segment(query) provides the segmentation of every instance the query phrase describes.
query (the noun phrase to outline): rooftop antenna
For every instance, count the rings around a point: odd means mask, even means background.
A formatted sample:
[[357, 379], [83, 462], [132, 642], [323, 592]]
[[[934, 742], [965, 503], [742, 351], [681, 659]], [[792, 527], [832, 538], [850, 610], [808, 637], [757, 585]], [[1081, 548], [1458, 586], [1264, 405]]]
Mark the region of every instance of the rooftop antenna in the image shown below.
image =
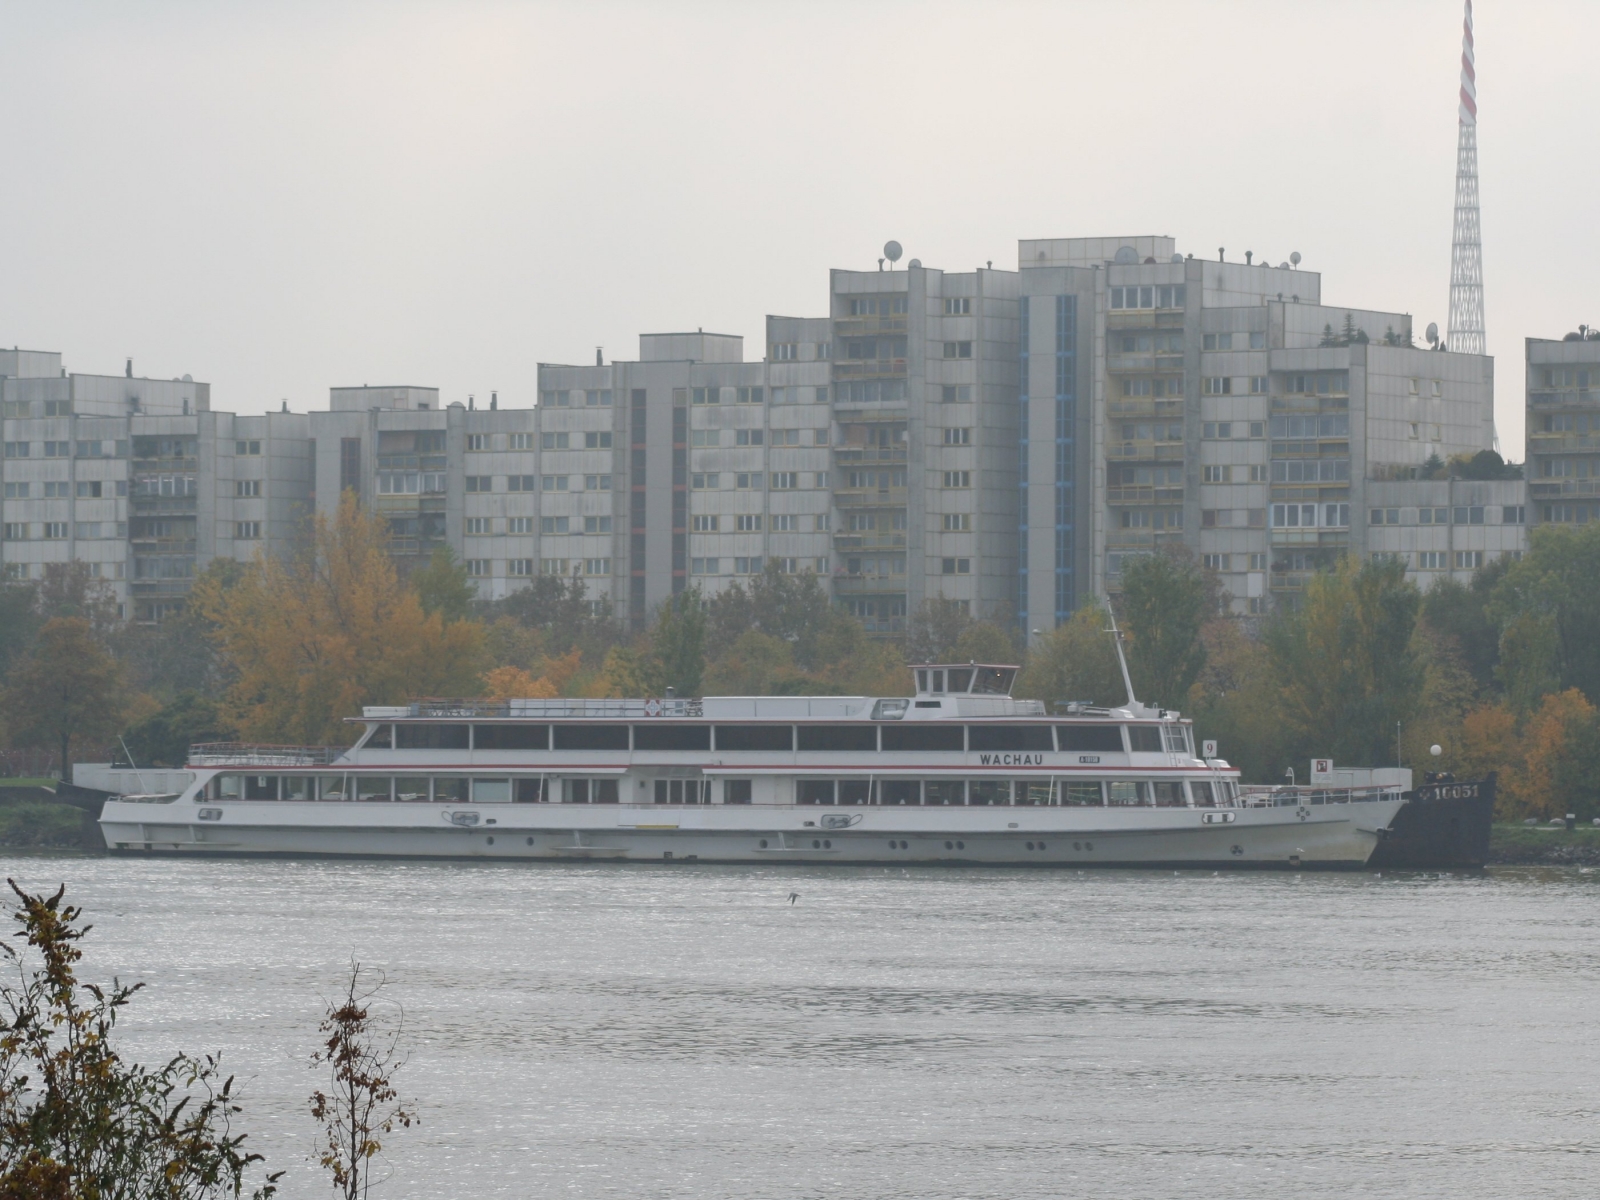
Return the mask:
[[1430, 322], [1425, 331], [1425, 338], [1431, 348], [1438, 348], [1439, 340], [1439, 333], [1437, 323]]
[[1108, 615], [1110, 622], [1109, 632], [1113, 635], [1117, 656], [1127, 695], [1129, 709], [1136, 711], [1141, 707], [1135, 696], [1128, 667], [1122, 645], [1123, 636], [1118, 628], [1114, 614], [1108, 606]]
[[1465, 0], [1458, 112], [1458, 153], [1455, 193], [1448, 333], [1446, 343], [1449, 351], [1484, 355], [1486, 348], [1476, 131], [1475, 59], [1471, 0]]
[[884, 256], [890, 264], [890, 271], [894, 265], [901, 258], [903, 251], [901, 244], [894, 240], [889, 240], [883, 247]]

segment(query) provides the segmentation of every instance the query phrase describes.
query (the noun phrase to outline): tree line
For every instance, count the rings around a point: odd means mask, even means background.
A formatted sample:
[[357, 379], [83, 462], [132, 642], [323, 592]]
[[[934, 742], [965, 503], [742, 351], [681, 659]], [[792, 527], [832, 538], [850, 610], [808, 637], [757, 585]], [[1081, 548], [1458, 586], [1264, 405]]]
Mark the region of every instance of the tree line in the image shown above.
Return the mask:
[[[121, 737], [139, 765], [180, 765], [189, 743], [225, 739], [342, 744], [351, 736], [346, 719], [367, 704], [398, 704], [420, 697], [618, 697], [675, 694], [907, 694], [910, 661], [1021, 661], [1018, 696], [1118, 704], [1126, 698], [1104, 609], [1090, 603], [1056, 628], [1025, 639], [1012, 623], [975, 620], [954, 602], [931, 601], [912, 614], [900, 639], [875, 638], [831, 601], [815, 576], [768, 571], [708, 598], [692, 588], [664, 603], [643, 631], [631, 631], [576, 578], [542, 576], [501, 600], [480, 600], [463, 566], [445, 549], [403, 578], [386, 549], [384, 525], [347, 499], [332, 518], [317, 518], [304, 551], [294, 557], [214, 562], [195, 582], [182, 614], [154, 627], [118, 622], [108, 591], [79, 564], [53, 565], [41, 581], [0, 585], [0, 731], [7, 746], [46, 746], [69, 763], [75, 745], [106, 745]], [[1464, 583], [1444, 578], [1423, 594], [1396, 561], [1343, 559], [1310, 577], [1293, 602], [1259, 618], [1230, 615], [1217, 579], [1181, 547], [1127, 562], [1115, 602], [1138, 698], [1188, 715], [1252, 781], [1273, 782], [1318, 756], [1351, 766], [1405, 765], [1475, 775], [1498, 771], [1505, 815], [1600, 814], [1600, 666], [1600, 526], [1536, 527], [1524, 558], [1495, 560]]]

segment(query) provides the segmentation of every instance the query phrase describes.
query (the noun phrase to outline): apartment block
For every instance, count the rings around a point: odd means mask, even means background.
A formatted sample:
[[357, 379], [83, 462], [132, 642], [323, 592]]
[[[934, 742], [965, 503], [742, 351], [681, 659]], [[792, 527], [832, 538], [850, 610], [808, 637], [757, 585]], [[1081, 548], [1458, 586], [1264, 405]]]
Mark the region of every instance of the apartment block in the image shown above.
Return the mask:
[[57, 352], [0, 351], [0, 395], [4, 445], [0, 468], [0, 565], [13, 578], [39, 578], [49, 562], [83, 561], [110, 586], [125, 617], [156, 621], [181, 607], [195, 574], [217, 556], [246, 561], [258, 550], [279, 553], [294, 536], [309, 502], [310, 470], [305, 416], [285, 413], [243, 417], [210, 411], [210, 386], [187, 378], [168, 380], [134, 377], [131, 362], [124, 376], [68, 375]]
[[1525, 343], [1526, 396], [1526, 473], [1528, 481], [1530, 518], [1537, 522], [1557, 524], [1583, 523], [1600, 518], [1600, 331], [1584, 326], [1558, 340], [1529, 338]]

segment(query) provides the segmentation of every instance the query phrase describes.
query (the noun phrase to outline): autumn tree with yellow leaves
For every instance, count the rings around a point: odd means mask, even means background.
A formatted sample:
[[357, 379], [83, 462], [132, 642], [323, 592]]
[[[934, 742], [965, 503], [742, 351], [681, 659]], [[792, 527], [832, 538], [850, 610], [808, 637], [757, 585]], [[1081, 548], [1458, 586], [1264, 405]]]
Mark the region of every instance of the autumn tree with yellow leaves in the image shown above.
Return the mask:
[[225, 714], [241, 736], [252, 739], [339, 743], [349, 739], [343, 720], [365, 705], [401, 703], [417, 697], [477, 694], [485, 664], [482, 626], [467, 620], [447, 621], [444, 612], [426, 613], [416, 592], [401, 583], [387, 551], [383, 521], [363, 512], [348, 492], [331, 521], [318, 514], [306, 552], [289, 559], [258, 556], [231, 588], [206, 578], [197, 585], [192, 601], [215, 626], [215, 637], [237, 674], [224, 699]]

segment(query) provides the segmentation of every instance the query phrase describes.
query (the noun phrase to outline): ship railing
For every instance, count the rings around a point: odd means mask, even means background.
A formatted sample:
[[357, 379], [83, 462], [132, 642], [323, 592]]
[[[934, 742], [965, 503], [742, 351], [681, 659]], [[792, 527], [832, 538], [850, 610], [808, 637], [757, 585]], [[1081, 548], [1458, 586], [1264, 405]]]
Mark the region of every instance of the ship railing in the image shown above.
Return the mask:
[[1289, 807], [1398, 800], [1403, 790], [1397, 786], [1372, 786], [1337, 788], [1327, 788], [1303, 785], [1239, 785], [1239, 805], [1246, 808]]
[[391, 715], [421, 718], [624, 718], [647, 717], [703, 717], [703, 705], [699, 698], [632, 699], [532, 698], [493, 702], [477, 700], [428, 699], [389, 711]]
[[272, 767], [326, 766], [334, 762], [346, 751], [345, 747], [276, 745], [233, 742], [191, 744], [186, 763], [192, 767], [229, 766]]

